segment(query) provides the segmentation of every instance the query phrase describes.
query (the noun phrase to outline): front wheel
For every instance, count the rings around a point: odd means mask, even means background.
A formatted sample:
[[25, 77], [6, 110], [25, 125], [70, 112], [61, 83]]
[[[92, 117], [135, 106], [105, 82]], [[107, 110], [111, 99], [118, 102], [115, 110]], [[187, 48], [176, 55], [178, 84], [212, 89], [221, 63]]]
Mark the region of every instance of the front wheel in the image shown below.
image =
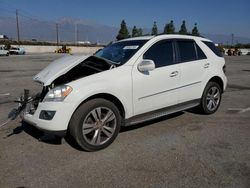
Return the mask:
[[114, 141], [117, 136], [119, 132], [122, 120], [120, 113], [116, 106], [111, 102], [107, 100], [103, 99], [94, 99], [85, 103], [78, 108], [73, 115], [70, 122], [69, 126], [69, 130], [71, 135], [76, 142], [83, 150], [90, 151], [95, 151], [103, 149], [110, 145]]
[[220, 105], [221, 101], [222, 89], [219, 85], [218, 83], [214, 82], [209, 82], [206, 86], [203, 93], [200, 105], [200, 109], [203, 114], [210, 114], [215, 113], [218, 109]]

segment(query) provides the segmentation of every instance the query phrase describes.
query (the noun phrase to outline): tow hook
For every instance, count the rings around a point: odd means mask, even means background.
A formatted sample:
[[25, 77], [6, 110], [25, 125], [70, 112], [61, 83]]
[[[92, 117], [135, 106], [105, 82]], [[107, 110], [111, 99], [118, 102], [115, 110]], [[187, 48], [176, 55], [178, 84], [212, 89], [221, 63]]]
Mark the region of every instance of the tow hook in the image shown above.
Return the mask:
[[29, 90], [25, 89], [24, 90], [24, 94], [21, 96], [16, 100], [14, 102], [18, 103], [18, 107], [13, 109], [9, 112], [7, 121], [3, 122], [5, 123], [0, 124], [0, 128], [2, 127], [12, 120], [15, 120], [21, 113], [26, 107], [27, 104], [33, 101], [33, 97], [29, 96]]

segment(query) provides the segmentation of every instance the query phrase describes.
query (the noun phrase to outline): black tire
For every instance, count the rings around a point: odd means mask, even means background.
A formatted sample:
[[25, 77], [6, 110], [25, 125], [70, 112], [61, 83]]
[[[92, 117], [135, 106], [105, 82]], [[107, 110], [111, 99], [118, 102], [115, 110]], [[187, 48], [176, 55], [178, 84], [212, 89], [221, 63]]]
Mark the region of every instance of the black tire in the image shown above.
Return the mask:
[[[206, 86], [203, 93], [200, 104], [198, 108], [201, 113], [204, 114], [211, 114], [215, 113], [218, 109], [220, 105], [222, 96], [222, 89], [218, 83], [214, 82], [209, 82]], [[213, 92], [211, 91], [214, 90], [215, 88], [217, 92], [218, 90], [218, 100], [214, 99], [216, 98], [214, 96], [213, 99], [211, 99], [212, 102], [211, 109], [209, 104], [210, 102], [209, 97], [210, 99]], [[212, 95], [215, 96], [215, 95], [216, 94]]]
[[9, 56], [9, 53], [7, 53], [6, 56]]
[[[103, 149], [107, 147], [114, 141], [118, 134], [121, 126], [122, 118], [118, 109], [113, 103], [109, 101], [104, 99], [99, 98], [97, 99], [93, 99], [81, 105], [74, 113], [70, 121], [69, 126], [69, 132], [72, 137], [75, 141], [83, 150], [90, 151], [95, 151]], [[112, 113], [112, 118], [109, 117], [105, 119], [110, 119], [114, 118], [113, 122], [107, 120], [107, 122], [102, 124], [100, 121], [95, 121], [97, 116], [101, 117], [97, 118], [102, 121], [108, 114], [109, 112]], [[113, 136], [108, 137], [104, 131], [108, 131], [107, 127], [112, 128], [112, 132], [108, 132]], [[95, 144], [89, 143], [94, 140], [95, 135], [97, 135], [96, 137], [100, 137], [99, 142], [98, 142], [98, 138], [93, 142], [97, 142]], [[85, 128], [83, 129], [84, 125], [93, 125], [89, 129]], [[89, 134], [82, 132], [87, 130], [92, 130]], [[87, 121], [93, 121], [90, 123], [84, 123]], [[97, 109], [101, 109], [98, 114]], [[92, 113], [95, 113], [96, 117], [94, 117]], [[104, 142], [99, 144], [100, 140]], [[105, 110], [108, 113], [105, 115]], [[106, 116], [101, 118], [103, 115]], [[105, 138], [107, 139], [105, 142]]]

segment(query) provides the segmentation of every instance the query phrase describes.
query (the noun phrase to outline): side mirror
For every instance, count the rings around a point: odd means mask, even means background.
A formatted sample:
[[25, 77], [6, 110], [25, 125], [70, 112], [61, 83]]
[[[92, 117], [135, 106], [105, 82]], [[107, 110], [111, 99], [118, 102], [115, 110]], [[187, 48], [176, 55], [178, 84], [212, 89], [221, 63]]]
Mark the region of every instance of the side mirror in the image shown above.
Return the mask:
[[151, 71], [155, 69], [155, 64], [153, 60], [145, 59], [143, 59], [138, 65], [138, 67], [137, 67], [140, 72], [146, 72]]

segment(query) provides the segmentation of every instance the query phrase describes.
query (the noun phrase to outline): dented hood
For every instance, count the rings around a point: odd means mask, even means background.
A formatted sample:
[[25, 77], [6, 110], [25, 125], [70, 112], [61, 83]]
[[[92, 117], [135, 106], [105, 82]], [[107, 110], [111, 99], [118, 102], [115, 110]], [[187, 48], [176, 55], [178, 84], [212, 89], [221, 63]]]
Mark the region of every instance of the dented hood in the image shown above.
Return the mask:
[[62, 75], [66, 73], [71, 69], [89, 57], [90, 56], [77, 56], [67, 55], [63, 57], [54, 61], [45, 68], [43, 70], [33, 77], [33, 80], [37, 82], [41, 83], [45, 86], [49, 85], [57, 78]]

